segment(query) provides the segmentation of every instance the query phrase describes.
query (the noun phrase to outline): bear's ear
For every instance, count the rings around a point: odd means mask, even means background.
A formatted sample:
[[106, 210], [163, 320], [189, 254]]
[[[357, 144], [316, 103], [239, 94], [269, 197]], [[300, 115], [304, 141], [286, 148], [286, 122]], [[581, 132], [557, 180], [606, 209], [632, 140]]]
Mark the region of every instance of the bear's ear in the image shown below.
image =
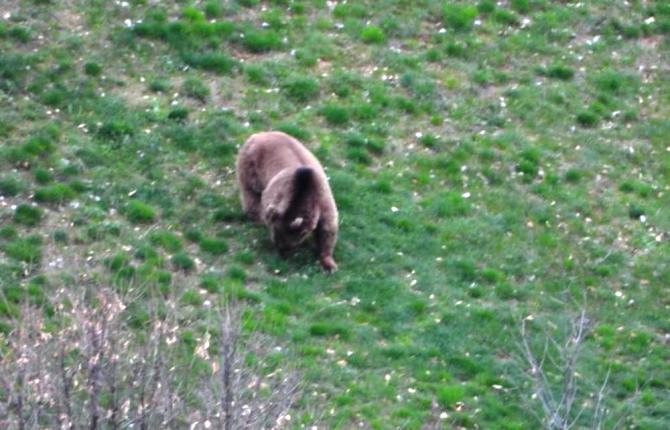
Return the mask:
[[302, 226], [304, 219], [301, 217], [297, 217], [291, 222], [290, 227], [290, 228], [295, 230], [296, 229], [300, 228]]

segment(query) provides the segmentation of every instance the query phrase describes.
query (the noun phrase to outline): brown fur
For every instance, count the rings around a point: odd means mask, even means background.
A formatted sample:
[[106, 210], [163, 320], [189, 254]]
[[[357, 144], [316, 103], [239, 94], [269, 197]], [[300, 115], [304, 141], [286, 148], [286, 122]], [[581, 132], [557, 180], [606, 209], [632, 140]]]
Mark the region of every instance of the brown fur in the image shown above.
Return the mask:
[[322, 267], [329, 271], [336, 270], [337, 266], [333, 258], [333, 251], [337, 237], [338, 227], [338, 214], [335, 202], [324, 171], [316, 157], [295, 138], [280, 132], [262, 132], [251, 136], [239, 151], [237, 162], [237, 179], [244, 211], [253, 220], [264, 223], [269, 226], [273, 242], [282, 254], [286, 254], [305, 240], [310, 233], [314, 232], [316, 240], [318, 254]]

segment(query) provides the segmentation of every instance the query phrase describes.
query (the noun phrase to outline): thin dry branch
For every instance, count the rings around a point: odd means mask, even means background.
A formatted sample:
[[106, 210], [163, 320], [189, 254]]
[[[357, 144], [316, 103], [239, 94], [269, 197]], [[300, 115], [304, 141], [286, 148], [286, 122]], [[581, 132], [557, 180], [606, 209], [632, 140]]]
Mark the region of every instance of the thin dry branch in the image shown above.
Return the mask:
[[[51, 307], [56, 310], [52, 331], [44, 333], [42, 309], [28, 304], [22, 305], [16, 330], [8, 336], [0, 361], [0, 385], [8, 395], [0, 399], [0, 426], [12, 430], [40, 428], [90, 429], [111, 428], [183, 428], [194, 421], [220, 423], [220, 428], [233, 429], [281, 428], [288, 422], [289, 411], [298, 395], [297, 373], [289, 369], [266, 369], [266, 356], [274, 349], [269, 339], [258, 335], [243, 335], [241, 329], [241, 305], [232, 303], [222, 310], [210, 310], [211, 323], [220, 330], [218, 356], [210, 357], [209, 332], [200, 339], [194, 354], [181, 340], [181, 333], [186, 330], [195, 333], [203, 320], [184, 315], [185, 311], [174, 298], [160, 298], [161, 302], [144, 297], [136, 305], [110, 288], [99, 287], [74, 290], [59, 289], [51, 299]], [[148, 309], [150, 325], [132, 327], [126, 308], [132, 304]], [[250, 355], [256, 357], [251, 365], [244, 359]], [[205, 363], [210, 366], [211, 372], [201, 366]]]
[[[601, 430], [606, 420], [606, 390], [609, 379], [609, 371], [599, 389], [595, 406], [586, 400], [583, 386], [586, 382], [580, 380], [578, 371], [584, 342], [590, 330], [590, 322], [583, 309], [578, 316], [571, 320], [567, 337], [561, 341], [546, 332], [540, 360], [531, 346], [531, 336], [527, 328], [527, 319], [521, 322], [521, 350], [523, 354], [525, 365], [529, 367], [527, 374], [533, 385], [534, 393], [533, 398], [537, 400], [542, 410], [540, 420], [546, 430], [569, 430], [578, 426], [583, 427], [585, 423], [583, 418], [588, 410], [591, 410], [591, 428]], [[579, 404], [579, 408], [574, 407]]]

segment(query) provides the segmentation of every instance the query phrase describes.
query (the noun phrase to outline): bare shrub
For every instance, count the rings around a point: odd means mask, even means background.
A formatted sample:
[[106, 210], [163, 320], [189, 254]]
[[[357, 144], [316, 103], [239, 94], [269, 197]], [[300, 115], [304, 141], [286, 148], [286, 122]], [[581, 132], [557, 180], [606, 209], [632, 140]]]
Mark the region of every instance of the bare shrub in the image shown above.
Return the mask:
[[[185, 310], [174, 298], [160, 299], [121, 297], [114, 290], [95, 286], [75, 292], [60, 288], [45, 307], [22, 304], [20, 316], [14, 322], [14, 330], [4, 338], [0, 337], [0, 429], [59, 428], [63, 429], [180, 428], [208, 428], [241, 429], [282, 428], [290, 419], [289, 411], [297, 396], [298, 380], [294, 371], [281, 368], [267, 358], [277, 350], [268, 339], [243, 332], [240, 325], [243, 307], [236, 303], [228, 303], [212, 309]], [[210, 324], [202, 326], [202, 317]]]
[[[585, 343], [592, 326], [583, 309], [578, 315], [570, 318], [561, 331], [559, 326], [551, 322], [547, 323], [556, 329], [552, 335], [545, 329], [541, 338], [532, 334], [527, 326], [534, 318], [526, 317], [521, 324], [521, 335], [522, 367], [526, 369], [525, 374], [532, 383], [533, 389], [531, 409], [546, 430], [566, 430], [577, 428], [599, 430], [606, 428], [615, 429], [620, 428], [625, 418], [625, 409], [615, 411], [611, 410], [613, 402], [608, 397], [609, 369], [600, 384], [594, 383], [594, 378], [585, 371], [583, 351]], [[535, 411], [538, 404], [541, 408], [541, 412]], [[614, 412], [621, 417], [613, 419]]]

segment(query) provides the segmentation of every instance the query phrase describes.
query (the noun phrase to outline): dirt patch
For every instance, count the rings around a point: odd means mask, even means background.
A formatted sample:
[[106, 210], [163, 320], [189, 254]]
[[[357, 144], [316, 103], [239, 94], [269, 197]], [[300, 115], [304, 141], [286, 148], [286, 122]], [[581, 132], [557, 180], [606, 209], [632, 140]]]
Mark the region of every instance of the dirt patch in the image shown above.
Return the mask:
[[73, 33], [82, 31], [84, 27], [84, 20], [81, 14], [77, 13], [73, 11], [73, 7], [64, 7], [60, 8], [55, 12], [56, 20], [60, 28], [68, 31]]

